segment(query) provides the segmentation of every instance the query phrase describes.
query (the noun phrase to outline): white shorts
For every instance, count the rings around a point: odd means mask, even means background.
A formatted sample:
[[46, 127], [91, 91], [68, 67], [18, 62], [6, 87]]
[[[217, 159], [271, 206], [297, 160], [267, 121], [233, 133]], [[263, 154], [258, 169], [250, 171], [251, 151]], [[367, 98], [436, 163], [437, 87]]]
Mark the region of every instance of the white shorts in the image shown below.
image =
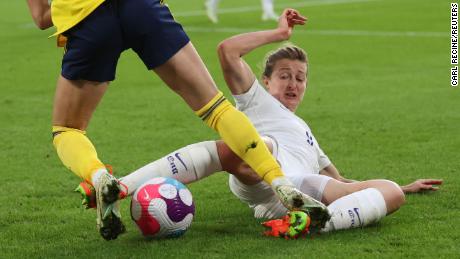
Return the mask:
[[[287, 209], [282, 204], [275, 194], [271, 187], [266, 183], [262, 181], [254, 185], [246, 185], [242, 183], [234, 176], [230, 174], [229, 179], [229, 185], [230, 189], [239, 199], [245, 203], [247, 203], [250, 208], [254, 209], [254, 214], [255, 218], [259, 218], [270, 219], [279, 218], [287, 214]], [[322, 199], [324, 189], [328, 181], [333, 178], [327, 176], [316, 174], [306, 174], [300, 181], [300, 183], [295, 183], [296, 186], [300, 186], [299, 190], [320, 202]]]

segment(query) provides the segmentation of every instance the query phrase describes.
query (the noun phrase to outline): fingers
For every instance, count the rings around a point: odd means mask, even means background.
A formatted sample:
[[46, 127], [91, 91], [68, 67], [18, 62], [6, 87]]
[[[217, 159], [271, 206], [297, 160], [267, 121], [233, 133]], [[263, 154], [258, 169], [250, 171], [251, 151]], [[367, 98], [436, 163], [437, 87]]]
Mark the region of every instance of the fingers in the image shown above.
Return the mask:
[[307, 19], [307, 18], [301, 15], [300, 14], [298, 11], [291, 9], [292, 10], [288, 10], [287, 15], [288, 22], [293, 25], [303, 25]]
[[426, 184], [431, 184], [440, 185], [444, 182], [443, 181], [442, 179], [423, 179], [423, 182]]
[[297, 10], [291, 9], [287, 11], [286, 16], [291, 19], [302, 21], [306, 21], [307, 19], [307, 18], [301, 15]]
[[440, 188], [435, 185], [441, 185], [443, 181], [444, 180], [438, 179], [420, 179], [419, 181], [421, 189], [424, 190], [431, 191], [429, 190], [434, 191], [440, 190], [438, 189]]
[[417, 181], [423, 184], [430, 185], [440, 185], [444, 182], [443, 181], [442, 179], [420, 179]]
[[403, 189], [405, 193], [416, 193], [434, 191], [440, 190], [439, 189], [438, 185], [442, 185], [443, 181], [442, 179], [419, 179], [404, 187], [406, 189]]
[[297, 10], [288, 8], [284, 10], [282, 16], [285, 17], [288, 23], [289, 27], [293, 27], [295, 25], [303, 25], [307, 19], [307, 18], [301, 15]]
[[420, 187], [420, 189], [428, 191], [431, 190], [435, 191], [439, 189], [440, 188], [432, 185], [426, 184], [422, 184]]

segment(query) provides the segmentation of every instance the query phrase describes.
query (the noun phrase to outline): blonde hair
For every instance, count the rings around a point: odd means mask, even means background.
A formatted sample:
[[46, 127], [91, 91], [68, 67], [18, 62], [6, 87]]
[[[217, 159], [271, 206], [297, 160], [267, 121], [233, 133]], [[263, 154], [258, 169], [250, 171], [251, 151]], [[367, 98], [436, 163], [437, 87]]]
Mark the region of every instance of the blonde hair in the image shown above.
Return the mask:
[[265, 59], [262, 76], [265, 77], [270, 77], [277, 62], [282, 59], [297, 60], [304, 62], [308, 65], [308, 59], [306, 54], [304, 50], [298, 47], [291, 43], [287, 43], [282, 46], [276, 50], [268, 53]]

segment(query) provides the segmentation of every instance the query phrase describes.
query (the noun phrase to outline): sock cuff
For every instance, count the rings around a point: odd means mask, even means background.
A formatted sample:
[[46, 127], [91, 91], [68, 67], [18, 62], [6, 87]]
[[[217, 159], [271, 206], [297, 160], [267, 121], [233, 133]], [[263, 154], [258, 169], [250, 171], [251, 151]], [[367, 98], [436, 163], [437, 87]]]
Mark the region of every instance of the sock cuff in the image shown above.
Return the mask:
[[279, 178], [282, 177], [286, 180], [288, 179], [285, 177], [278, 164], [274, 164], [276, 165], [272, 167], [268, 167], [268, 168], [263, 166], [259, 167], [256, 172], [262, 172], [264, 173], [263, 176], [261, 175], [264, 181], [271, 185], [274, 180]]
[[226, 99], [221, 91], [219, 91], [209, 102], [197, 111], [195, 111], [195, 114], [200, 117], [204, 120], [206, 120], [206, 116], [207, 118], [211, 112], [223, 101]]
[[[101, 168], [94, 170], [93, 171], [91, 175], [91, 184], [96, 187], [98, 184], [99, 179], [102, 174], [108, 173], [107, 169], [104, 167], [105, 168]], [[88, 181], [88, 179], [84, 179], [87, 181]]]
[[81, 130], [79, 129], [67, 127], [54, 125], [52, 127], [52, 131], [53, 137], [63, 132], [70, 132], [68, 131], [80, 133], [84, 135], [86, 135], [86, 131]]
[[228, 111], [233, 109], [237, 113], [241, 111], [236, 110], [232, 104], [220, 93], [210, 102], [204, 107], [195, 113], [210, 127], [218, 131], [217, 126], [219, 121], [226, 113]]
[[276, 189], [276, 187], [281, 186], [294, 186], [294, 185], [288, 178], [284, 176], [280, 176], [272, 180], [272, 181], [271, 185], [273, 189]]

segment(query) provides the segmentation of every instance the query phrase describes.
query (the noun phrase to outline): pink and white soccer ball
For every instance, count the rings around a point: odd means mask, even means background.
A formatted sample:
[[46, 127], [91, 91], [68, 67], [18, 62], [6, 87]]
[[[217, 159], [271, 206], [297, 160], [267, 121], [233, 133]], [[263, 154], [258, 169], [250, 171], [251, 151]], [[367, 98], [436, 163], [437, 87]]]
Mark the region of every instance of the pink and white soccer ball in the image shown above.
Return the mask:
[[149, 180], [137, 189], [132, 197], [131, 204], [131, 216], [145, 237], [151, 238], [176, 237], [183, 235], [191, 224], [194, 216], [195, 208], [192, 195], [185, 185], [172, 178], [159, 177]]

